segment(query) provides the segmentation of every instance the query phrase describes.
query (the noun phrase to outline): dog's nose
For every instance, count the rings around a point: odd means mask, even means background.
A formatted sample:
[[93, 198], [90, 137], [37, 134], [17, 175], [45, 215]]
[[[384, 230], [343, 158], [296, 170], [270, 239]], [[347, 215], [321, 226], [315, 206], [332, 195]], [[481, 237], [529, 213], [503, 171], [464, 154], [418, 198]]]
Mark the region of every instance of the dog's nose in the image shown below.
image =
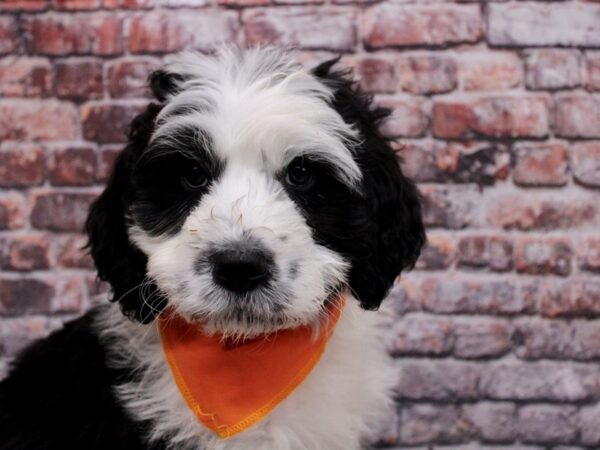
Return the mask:
[[216, 252], [212, 255], [211, 260], [213, 266], [212, 275], [215, 282], [224, 288], [234, 292], [241, 293], [247, 292], [257, 288], [265, 284], [271, 278], [273, 261], [271, 256], [264, 251], [259, 249], [229, 249]]

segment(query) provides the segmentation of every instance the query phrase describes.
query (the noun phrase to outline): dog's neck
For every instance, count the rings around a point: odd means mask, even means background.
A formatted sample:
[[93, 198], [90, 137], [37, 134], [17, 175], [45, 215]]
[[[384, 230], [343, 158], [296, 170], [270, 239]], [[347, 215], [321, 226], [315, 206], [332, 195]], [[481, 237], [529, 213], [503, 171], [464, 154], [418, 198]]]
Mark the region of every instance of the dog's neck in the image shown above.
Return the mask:
[[[168, 447], [186, 450], [239, 450], [259, 447], [265, 450], [345, 450], [358, 449], [361, 440], [373, 433], [390, 414], [391, 390], [395, 380], [382, 340], [381, 320], [384, 314], [363, 311], [354, 299], [349, 299], [347, 306], [320, 362], [304, 382], [265, 419], [239, 435], [227, 440], [218, 439], [214, 433], [200, 424], [181, 396], [164, 356], [156, 324], [144, 325], [135, 324], [126, 319], [115, 305], [105, 307], [99, 315], [97, 328], [101, 338], [108, 349], [110, 365], [131, 370], [134, 374], [133, 380], [118, 386], [116, 390], [118, 397], [135, 420], [150, 422], [148, 440], [166, 442]], [[273, 444], [266, 446], [265, 441]]]

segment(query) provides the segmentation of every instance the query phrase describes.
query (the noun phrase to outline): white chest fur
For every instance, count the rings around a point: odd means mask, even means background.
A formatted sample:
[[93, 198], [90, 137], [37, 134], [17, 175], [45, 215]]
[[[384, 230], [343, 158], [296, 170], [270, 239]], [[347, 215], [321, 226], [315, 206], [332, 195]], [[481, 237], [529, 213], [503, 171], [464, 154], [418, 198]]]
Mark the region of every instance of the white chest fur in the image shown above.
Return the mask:
[[395, 380], [391, 362], [385, 352], [381, 334], [382, 330], [378, 313], [362, 311], [354, 299], [350, 299], [320, 361], [303, 383], [265, 419], [242, 433], [227, 440], [218, 439], [212, 432], [201, 425], [186, 405], [175, 384], [163, 354], [159, 336], [155, 325], [143, 326], [130, 323], [114, 307], [103, 313], [99, 326], [101, 335], [111, 350], [111, 364], [138, 368], [141, 379], [117, 387], [117, 394], [131, 415], [138, 420], [146, 420], [152, 423], [151, 439], [163, 439], [179, 450], [358, 450], [363, 442], [374, 434], [389, 415], [392, 405], [391, 390]]

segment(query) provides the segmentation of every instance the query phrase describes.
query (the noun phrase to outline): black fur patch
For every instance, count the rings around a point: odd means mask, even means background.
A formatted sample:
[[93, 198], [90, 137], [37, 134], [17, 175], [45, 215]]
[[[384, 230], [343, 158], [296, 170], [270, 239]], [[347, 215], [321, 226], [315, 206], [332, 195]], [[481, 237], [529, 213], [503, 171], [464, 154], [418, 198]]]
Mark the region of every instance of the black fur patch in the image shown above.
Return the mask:
[[362, 140], [361, 145], [355, 148], [354, 157], [363, 175], [361, 186], [362, 196], [357, 195], [335, 180], [331, 174], [320, 176], [319, 188], [308, 194], [293, 196], [306, 211], [309, 222], [317, 239], [349, 258], [351, 262], [350, 287], [365, 309], [374, 309], [378, 307], [400, 272], [413, 267], [419, 255], [426, 238], [421, 216], [421, 205], [416, 186], [401, 173], [399, 158], [379, 130], [380, 122], [390, 114], [386, 109], [372, 107], [372, 98], [362, 92], [351, 80], [349, 72], [331, 70], [338, 58], [324, 63], [313, 70], [314, 74], [335, 91], [333, 106], [347, 123], [358, 126]]
[[105, 351], [92, 330], [93, 312], [83, 317], [66, 325], [63, 329], [32, 345], [18, 358], [9, 377], [0, 383], [0, 450], [68, 450], [72, 449], [101, 450], [158, 450], [166, 448], [161, 442], [152, 447], [140, 440], [146, 425], [131, 420], [112, 392], [116, 383], [131, 378], [133, 374], [107, 367]]

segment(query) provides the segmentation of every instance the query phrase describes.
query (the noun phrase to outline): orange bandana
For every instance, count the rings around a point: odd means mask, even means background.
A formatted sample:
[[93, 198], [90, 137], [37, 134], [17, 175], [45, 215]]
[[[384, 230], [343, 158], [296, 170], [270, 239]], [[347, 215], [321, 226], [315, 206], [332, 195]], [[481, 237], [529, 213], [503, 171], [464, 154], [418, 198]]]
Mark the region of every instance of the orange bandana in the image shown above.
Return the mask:
[[207, 336], [195, 325], [190, 324], [178, 316], [166, 314], [161, 317], [159, 325], [163, 348], [177, 385], [186, 402], [201, 423], [222, 438], [228, 438], [243, 431], [265, 417], [303, 381], [318, 362], [338, 320], [345, 302], [342, 298], [328, 309], [328, 317], [323, 320], [316, 336], [313, 329], [307, 326], [284, 330], [261, 337], [230, 345], [223, 342], [219, 335]]

